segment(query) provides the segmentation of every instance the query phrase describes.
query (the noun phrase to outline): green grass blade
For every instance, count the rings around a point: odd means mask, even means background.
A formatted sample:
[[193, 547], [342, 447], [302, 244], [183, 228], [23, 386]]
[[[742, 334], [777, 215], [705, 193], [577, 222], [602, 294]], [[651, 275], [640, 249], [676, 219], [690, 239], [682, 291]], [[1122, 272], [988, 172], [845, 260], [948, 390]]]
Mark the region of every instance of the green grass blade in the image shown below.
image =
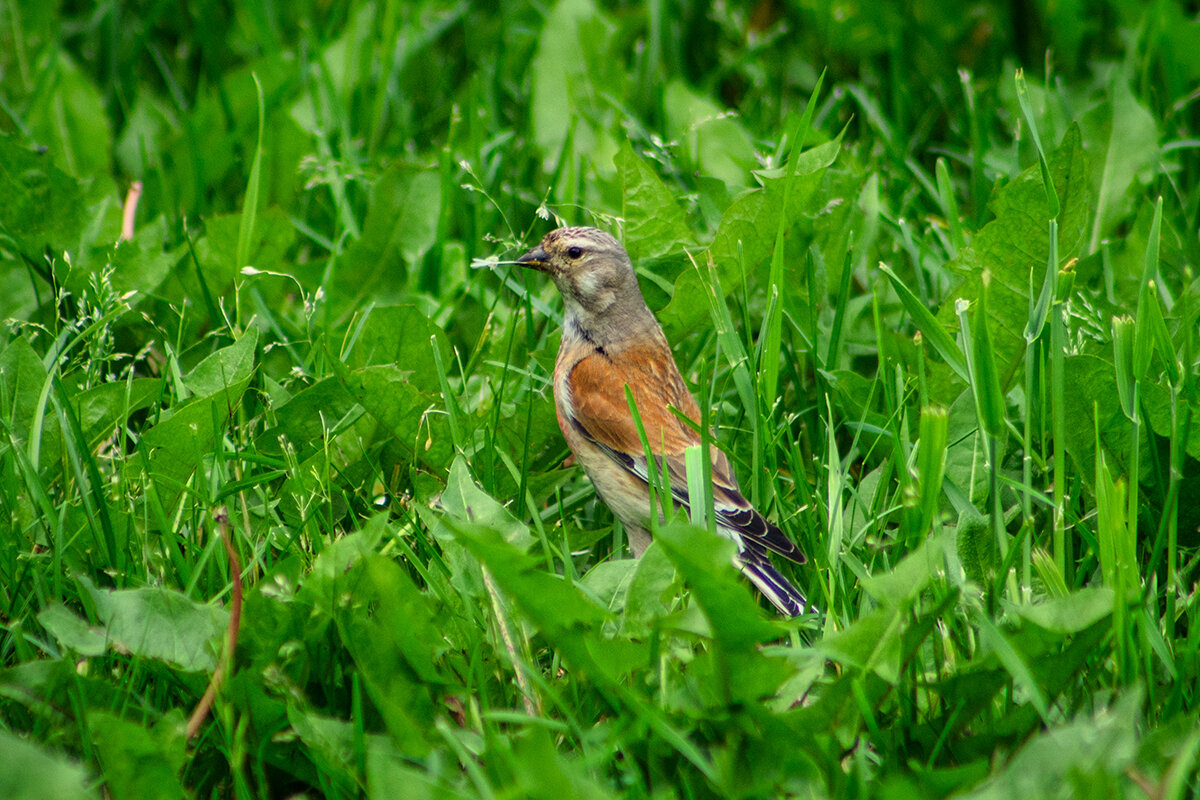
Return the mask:
[[904, 308], [924, 337], [942, 358], [964, 382], [969, 380], [966, 362], [960, 349], [954, 339], [928, 309], [906, 286], [890, 267], [881, 263], [879, 268], [888, 277]]
[[1058, 217], [1061, 210], [1061, 204], [1051, 175], [1044, 148], [1039, 135], [1035, 118], [1022, 68], [1015, 72], [1015, 79], [1018, 101], [1024, 118], [1027, 124], [1038, 154], [1040, 166], [1049, 209], [1049, 214], [1052, 219]]

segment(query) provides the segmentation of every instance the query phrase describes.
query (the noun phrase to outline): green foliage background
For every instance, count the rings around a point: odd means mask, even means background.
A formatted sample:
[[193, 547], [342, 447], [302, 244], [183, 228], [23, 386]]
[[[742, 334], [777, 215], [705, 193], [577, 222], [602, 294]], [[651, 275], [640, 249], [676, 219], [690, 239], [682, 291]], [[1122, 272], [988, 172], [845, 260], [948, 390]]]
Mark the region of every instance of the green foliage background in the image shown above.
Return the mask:
[[[1193, 10], [1172, 2], [873, 3], [808, 0], [497, 3], [470, 2], [22, 3], [0, 3], [0, 535], [0, 797], [48, 797], [1196, 797], [1198, 785], [1200, 418], [1197, 387], [1200, 25]], [[627, 559], [623, 533], [566, 455], [549, 392], [561, 306], [552, 286], [503, 264], [558, 223], [599, 225], [619, 235], [747, 494], [806, 549], [809, 564], [787, 569], [818, 609], [799, 621], [775, 620], [729, 566], [729, 544], [681, 521], [663, 527], [644, 559]], [[185, 724], [213, 684], [212, 712]]]

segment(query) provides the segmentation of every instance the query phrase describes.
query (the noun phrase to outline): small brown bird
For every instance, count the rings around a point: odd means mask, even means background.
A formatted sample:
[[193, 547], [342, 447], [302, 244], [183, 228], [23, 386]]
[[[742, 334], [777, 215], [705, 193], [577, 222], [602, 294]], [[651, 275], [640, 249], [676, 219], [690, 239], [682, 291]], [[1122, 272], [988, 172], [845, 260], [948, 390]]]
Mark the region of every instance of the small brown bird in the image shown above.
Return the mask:
[[[701, 444], [701, 436], [669, 410], [672, 406], [692, 420], [700, 420], [700, 411], [683, 380], [659, 323], [644, 302], [629, 255], [614, 237], [593, 227], [566, 227], [548, 233], [537, 246], [516, 260], [519, 264], [551, 275], [565, 301], [564, 328], [554, 374], [554, 393], [559, 424], [572, 452], [595, 486], [599, 496], [623, 524], [636, 557], [650, 545], [650, 501], [648, 461], [627, 400], [625, 386], [630, 389], [659, 470], [665, 470], [676, 506], [687, 508], [690, 504], [685, 464], [685, 447]], [[783, 615], [797, 616], [805, 612], [806, 598], [769, 562], [768, 550], [801, 564], [806, 558], [779, 528], [764, 519], [741, 494], [725, 454], [713, 446], [711, 456], [714, 507], [718, 531], [737, 543], [736, 565]]]

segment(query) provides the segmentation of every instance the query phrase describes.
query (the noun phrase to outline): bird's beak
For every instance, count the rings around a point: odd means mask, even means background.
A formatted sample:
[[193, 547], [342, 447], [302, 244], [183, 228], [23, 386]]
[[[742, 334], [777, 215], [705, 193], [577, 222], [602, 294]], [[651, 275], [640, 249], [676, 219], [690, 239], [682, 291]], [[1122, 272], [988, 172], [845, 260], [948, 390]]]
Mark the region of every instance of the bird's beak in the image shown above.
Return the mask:
[[516, 262], [520, 265], [540, 271], [545, 271], [548, 265], [549, 256], [540, 245], [533, 248], [517, 259]]

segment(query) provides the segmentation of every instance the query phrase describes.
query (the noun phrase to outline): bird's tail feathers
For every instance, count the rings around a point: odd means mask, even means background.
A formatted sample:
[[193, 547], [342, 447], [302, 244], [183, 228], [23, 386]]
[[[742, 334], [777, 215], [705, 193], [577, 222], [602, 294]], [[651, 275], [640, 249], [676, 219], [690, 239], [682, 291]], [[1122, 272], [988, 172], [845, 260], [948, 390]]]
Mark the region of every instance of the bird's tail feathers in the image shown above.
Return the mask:
[[737, 565], [755, 586], [783, 615], [791, 617], [801, 616], [806, 610], [807, 602], [804, 596], [771, 564], [765, 560], [759, 561], [742, 561]]

